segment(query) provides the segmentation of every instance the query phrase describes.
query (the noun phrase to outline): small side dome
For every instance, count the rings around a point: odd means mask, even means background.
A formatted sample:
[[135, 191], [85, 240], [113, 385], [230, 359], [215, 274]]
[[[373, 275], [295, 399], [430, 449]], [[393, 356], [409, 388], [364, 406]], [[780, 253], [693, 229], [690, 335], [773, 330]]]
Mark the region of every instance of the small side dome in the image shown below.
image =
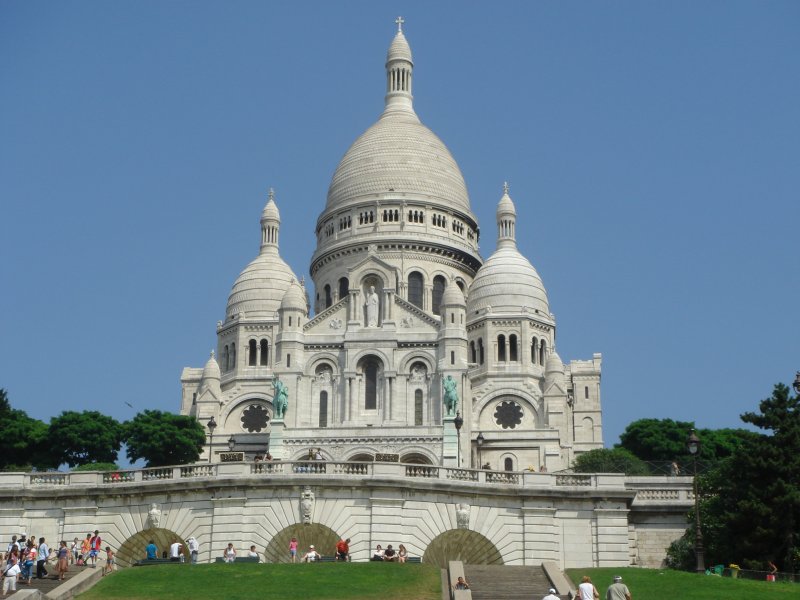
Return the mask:
[[215, 353], [212, 349], [209, 359], [204, 367], [202, 374], [202, 379], [206, 381], [213, 380], [220, 380], [221, 374], [219, 366], [215, 358]]
[[562, 361], [559, 356], [555, 350], [553, 350], [548, 357], [546, 363], [545, 371], [547, 375], [558, 373], [562, 375], [565, 373], [565, 368]]
[[274, 190], [270, 188], [269, 192], [268, 201], [263, 210], [261, 217], [262, 221], [267, 219], [274, 220], [280, 222], [280, 214], [276, 203], [274, 199]]
[[244, 313], [249, 317], [273, 318], [283, 297], [295, 276], [291, 269], [276, 252], [265, 252], [252, 261], [241, 273], [234, 284], [227, 305], [226, 314], [230, 319], [240, 313]]
[[461, 307], [466, 307], [466, 302], [463, 293], [457, 284], [451, 280], [448, 284], [442, 296], [442, 306]]
[[302, 288], [294, 281], [292, 281], [281, 302], [280, 309], [285, 310], [289, 309], [294, 310], [298, 310], [304, 313], [306, 312], [306, 298]]
[[504, 185], [504, 193], [499, 202], [497, 207], [496, 214], [497, 219], [499, 220], [503, 217], [508, 216], [516, 216], [516, 210], [514, 204], [509, 195], [509, 187], [507, 181]]

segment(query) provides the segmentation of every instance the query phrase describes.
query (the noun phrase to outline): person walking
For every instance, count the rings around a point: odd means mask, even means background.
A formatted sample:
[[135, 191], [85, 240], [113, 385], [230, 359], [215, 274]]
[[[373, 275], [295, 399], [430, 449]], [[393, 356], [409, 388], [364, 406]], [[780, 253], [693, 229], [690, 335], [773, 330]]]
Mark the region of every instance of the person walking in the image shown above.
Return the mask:
[[290, 559], [292, 563], [296, 563], [297, 560], [298, 542], [296, 538], [292, 536], [289, 546], [289, 551]]
[[631, 594], [627, 586], [622, 581], [622, 576], [614, 576], [612, 585], [607, 589], [606, 596], [606, 600], [632, 600]]
[[49, 547], [47, 545], [44, 537], [39, 537], [39, 545], [37, 551], [37, 556], [36, 575], [37, 579], [44, 579], [48, 574], [46, 567], [46, 562], [50, 553]]
[[57, 567], [58, 579], [64, 581], [68, 568], [69, 560], [69, 551], [66, 541], [62, 540], [59, 545], [57, 553]]
[[195, 537], [192, 536], [186, 540], [186, 541], [190, 554], [192, 564], [198, 564], [199, 548], [199, 543]]
[[109, 574], [113, 571], [115, 563], [115, 555], [113, 551], [110, 546], [106, 546], [105, 550], [106, 554], [106, 563], [103, 568], [102, 572], [102, 576]]
[[593, 584], [589, 576], [583, 576], [581, 584], [578, 587], [578, 591], [576, 596], [576, 600], [600, 600], [600, 594]]
[[542, 599], [545, 600], [560, 600], [559, 596], [556, 595], [556, 591], [554, 588], [550, 588], [549, 591], [548, 595], [547, 595]]
[[16, 586], [17, 578], [21, 570], [18, 563], [6, 564], [3, 568], [2, 597], [6, 597], [10, 592], [12, 593], [16, 592]]

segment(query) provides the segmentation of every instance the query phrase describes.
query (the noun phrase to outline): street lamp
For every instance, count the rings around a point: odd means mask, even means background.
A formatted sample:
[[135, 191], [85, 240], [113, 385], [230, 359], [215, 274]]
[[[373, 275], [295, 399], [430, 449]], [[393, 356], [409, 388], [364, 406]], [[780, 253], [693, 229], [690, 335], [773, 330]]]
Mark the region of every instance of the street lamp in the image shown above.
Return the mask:
[[231, 435], [227, 443], [228, 443], [228, 447], [230, 452], [233, 452], [235, 448], [236, 442], [233, 435]]
[[212, 459], [213, 441], [213, 435], [214, 429], [218, 426], [213, 416], [208, 420], [207, 426], [210, 432], [209, 451], [209, 465]]
[[476, 441], [478, 456], [478, 468], [482, 469], [481, 448], [485, 440], [484, 436], [480, 431], [477, 437]]
[[458, 410], [456, 416], [454, 420], [454, 425], [456, 429], [457, 433], [457, 467], [459, 468], [461, 467], [460, 458], [460, 431], [463, 425], [463, 419], [460, 415], [460, 413]]
[[701, 441], [696, 434], [694, 429], [692, 429], [686, 443], [687, 450], [693, 458], [694, 470], [693, 485], [695, 501], [695, 538], [696, 572], [700, 573], [705, 572], [704, 555], [699, 502], [699, 496], [697, 482], [697, 459], [701, 446]]

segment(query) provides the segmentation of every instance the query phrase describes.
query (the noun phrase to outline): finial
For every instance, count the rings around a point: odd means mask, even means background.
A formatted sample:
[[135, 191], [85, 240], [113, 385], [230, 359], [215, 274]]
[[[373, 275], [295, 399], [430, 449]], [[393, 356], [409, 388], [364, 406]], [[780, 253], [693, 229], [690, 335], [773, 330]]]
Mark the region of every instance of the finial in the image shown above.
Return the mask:
[[301, 287], [305, 288], [305, 278], [303, 275], [301, 278], [300, 285]]
[[268, 196], [268, 200], [273, 201], [274, 201], [274, 199], [275, 193], [273, 188], [271, 187], [270, 186]]
[[213, 358], [215, 358], [215, 351], [212, 349], [210, 353], [210, 357]]
[[398, 26], [398, 33], [402, 33], [402, 26], [405, 21], [402, 17], [403, 16], [398, 16], [395, 22]]
[[508, 182], [504, 182], [503, 187], [504, 194], [508, 194], [509, 190], [509, 186]]

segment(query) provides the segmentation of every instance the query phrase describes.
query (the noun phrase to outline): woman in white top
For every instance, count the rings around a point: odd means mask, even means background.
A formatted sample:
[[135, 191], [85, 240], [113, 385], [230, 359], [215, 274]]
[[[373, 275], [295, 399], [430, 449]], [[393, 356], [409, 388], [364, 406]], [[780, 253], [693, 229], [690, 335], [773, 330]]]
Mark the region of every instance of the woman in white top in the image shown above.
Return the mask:
[[223, 557], [226, 563], [234, 563], [236, 556], [236, 552], [234, 548], [232, 543], [229, 543], [223, 553]]
[[592, 583], [589, 576], [582, 576], [582, 583], [578, 587], [578, 600], [599, 600], [600, 596], [598, 591]]

